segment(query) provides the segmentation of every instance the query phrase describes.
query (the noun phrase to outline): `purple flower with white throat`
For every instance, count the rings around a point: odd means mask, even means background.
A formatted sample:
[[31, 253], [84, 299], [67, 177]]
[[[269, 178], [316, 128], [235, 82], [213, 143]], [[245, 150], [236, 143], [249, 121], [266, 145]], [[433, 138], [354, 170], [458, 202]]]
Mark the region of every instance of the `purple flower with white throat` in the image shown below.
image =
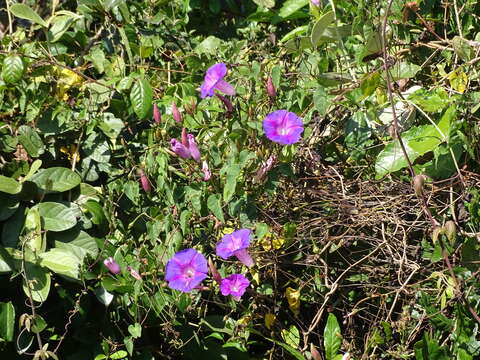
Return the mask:
[[246, 289], [250, 284], [250, 282], [244, 275], [240, 274], [234, 274], [222, 279], [220, 285], [220, 290], [223, 296], [232, 295], [236, 301], [240, 300], [240, 297], [245, 293]]
[[168, 262], [166, 266], [166, 272], [165, 279], [169, 282], [168, 286], [173, 289], [179, 290], [183, 292], [188, 292], [196, 287], [207, 277], [208, 269], [207, 261], [203, 255], [194, 249], [190, 248], [177, 252]]
[[263, 122], [263, 129], [268, 139], [275, 142], [285, 145], [294, 144], [300, 140], [302, 132], [304, 131], [302, 119], [295, 114], [286, 110], [277, 110], [267, 115]]
[[251, 233], [251, 229], [241, 229], [233, 232], [233, 233], [224, 235], [221, 240], [216, 247], [216, 254], [222, 258], [227, 259], [232, 256], [236, 256], [238, 260], [242, 262], [245, 266], [250, 267], [254, 266], [254, 262], [248, 251], [248, 248], [250, 244]]
[[222, 79], [227, 75], [227, 66], [223, 63], [217, 63], [209, 68], [206, 73], [203, 84], [201, 86], [201, 98], [210, 97], [214, 95], [214, 90], [216, 89], [227, 95], [235, 95], [236, 92], [232, 85]]
[[112, 258], [114, 257], [110, 257], [104, 260], [104, 264], [108, 269], [111, 273], [116, 274], [120, 273], [121, 269], [119, 264]]

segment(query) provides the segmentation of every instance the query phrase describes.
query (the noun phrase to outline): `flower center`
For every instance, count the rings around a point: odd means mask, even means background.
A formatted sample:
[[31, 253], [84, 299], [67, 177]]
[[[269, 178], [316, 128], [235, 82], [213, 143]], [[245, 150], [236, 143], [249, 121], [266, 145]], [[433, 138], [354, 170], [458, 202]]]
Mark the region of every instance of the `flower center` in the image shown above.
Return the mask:
[[195, 274], [195, 270], [191, 267], [187, 267], [184, 272], [185, 277], [189, 278], [187, 279], [191, 279], [193, 278]]
[[278, 130], [278, 134], [283, 136], [288, 134], [289, 129], [285, 127], [280, 127]]

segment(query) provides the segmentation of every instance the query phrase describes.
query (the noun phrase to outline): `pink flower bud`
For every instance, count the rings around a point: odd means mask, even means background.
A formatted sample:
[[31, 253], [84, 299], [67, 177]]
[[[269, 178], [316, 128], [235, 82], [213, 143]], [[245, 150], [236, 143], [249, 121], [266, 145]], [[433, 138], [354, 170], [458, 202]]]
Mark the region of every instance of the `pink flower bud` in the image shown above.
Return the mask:
[[228, 113], [229, 111], [229, 113], [233, 112], [233, 106], [230, 100], [227, 98], [217, 93], [214, 94], [223, 102], [223, 103]]
[[311, 0], [311, 4], [314, 6], [319, 7], [320, 5], [320, 0]]
[[110, 257], [104, 260], [104, 265], [108, 268], [111, 273], [116, 274], [120, 273], [121, 269], [119, 264], [112, 258], [114, 257]]
[[182, 128], [181, 138], [181, 142], [184, 146], [188, 148], [189, 144], [188, 143], [187, 133], [186, 128]]
[[127, 270], [130, 272], [131, 276], [135, 278], [137, 280], [141, 280], [142, 278], [140, 274], [134, 269], [129, 266], [127, 266]]
[[209, 169], [208, 164], [206, 161], [203, 161], [202, 166], [202, 171], [204, 174], [203, 181], [207, 181], [210, 180], [211, 176], [211, 173]]
[[208, 263], [209, 268], [213, 278], [219, 285], [221, 284], [222, 278], [214, 264], [210, 257]]
[[180, 112], [175, 103], [172, 103], [172, 108], [171, 106], [172, 114], [172, 115], [174, 119], [177, 123], [181, 123], [182, 121], [182, 116]]
[[144, 169], [140, 169], [138, 170], [138, 174], [140, 177], [140, 182], [142, 187], [144, 191], [148, 193], [149, 192], [152, 190], [151, 185], [148, 179], [143, 170]]
[[192, 134], [188, 134], [187, 136], [188, 142], [188, 149], [190, 152], [191, 157], [195, 160], [195, 161], [200, 162], [200, 156], [201, 158], [200, 152], [195, 141], [195, 139], [193, 135]]
[[272, 79], [270, 75], [267, 80], [267, 83], [266, 88], [268, 96], [272, 99], [274, 99], [276, 96], [276, 90]]
[[178, 142], [174, 137], [170, 142], [171, 146], [171, 150], [177, 155], [181, 157], [186, 159], [190, 158], [191, 154], [189, 149], [180, 142]]
[[161, 122], [161, 114], [157, 105], [158, 104], [154, 104], [153, 107], [153, 118], [155, 123], [158, 124]]

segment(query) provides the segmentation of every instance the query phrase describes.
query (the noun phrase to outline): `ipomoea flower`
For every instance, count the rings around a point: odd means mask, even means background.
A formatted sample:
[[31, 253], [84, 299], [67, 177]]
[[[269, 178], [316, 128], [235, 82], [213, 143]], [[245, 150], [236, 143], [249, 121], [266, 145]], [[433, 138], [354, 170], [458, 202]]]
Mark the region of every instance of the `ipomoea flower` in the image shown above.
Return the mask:
[[249, 286], [250, 282], [244, 275], [240, 274], [234, 274], [222, 279], [220, 285], [220, 290], [223, 296], [232, 295], [237, 302], [245, 292], [247, 287]]
[[222, 258], [227, 259], [232, 256], [236, 256], [238, 260], [242, 262], [245, 266], [250, 267], [254, 266], [254, 262], [248, 251], [248, 248], [250, 244], [251, 230], [249, 229], [241, 229], [233, 232], [233, 233], [224, 235], [221, 240], [216, 247], [216, 254]]
[[217, 63], [209, 68], [206, 73], [203, 84], [201, 86], [201, 98], [210, 97], [214, 95], [214, 90], [216, 89], [227, 95], [235, 95], [235, 90], [232, 85], [225, 81], [223, 79], [227, 73], [227, 66], [223, 63]]
[[275, 142], [285, 145], [293, 144], [299, 141], [302, 133], [304, 131], [302, 119], [295, 114], [286, 110], [277, 110], [267, 115], [263, 122], [263, 129], [268, 139]]
[[196, 143], [194, 135], [190, 134], [188, 134], [187, 137], [188, 144], [188, 148], [190, 152], [191, 156], [195, 161], [200, 162], [200, 156], [201, 158], [200, 152]]
[[176, 253], [168, 262], [166, 266], [166, 270], [165, 279], [169, 282], [168, 287], [179, 290], [183, 292], [188, 292], [196, 287], [207, 277], [208, 269], [207, 261], [203, 255], [191, 247], [190, 249], [186, 249]]
[[116, 274], [120, 273], [121, 269], [119, 264], [112, 258], [114, 257], [110, 257], [104, 260], [104, 265], [108, 268], [111, 273]]
[[181, 157], [186, 159], [190, 158], [191, 154], [189, 149], [175, 138], [172, 138], [170, 141], [171, 146], [171, 150], [176, 154]]
[[319, 7], [320, 5], [320, 0], [311, 0], [311, 4], [314, 6]]

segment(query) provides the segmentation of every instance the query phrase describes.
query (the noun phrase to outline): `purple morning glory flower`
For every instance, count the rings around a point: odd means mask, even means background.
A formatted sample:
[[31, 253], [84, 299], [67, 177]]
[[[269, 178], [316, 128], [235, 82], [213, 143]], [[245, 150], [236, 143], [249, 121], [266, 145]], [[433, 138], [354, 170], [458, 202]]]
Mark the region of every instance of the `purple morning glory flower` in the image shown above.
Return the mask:
[[168, 262], [166, 266], [166, 272], [165, 279], [169, 282], [168, 286], [173, 289], [179, 290], [183, 292], [188, 292], [196, 287], [207, 277], [208, 269], [207, 261], [203, 255], [194, 249], [190, 248], [177, 252]]
[[104, 264], [108, 269], [111, 273], [116, 274], [120, 273], [121, 269], [119, 264], [112, 258], [114, 257], [110, 257], [104, 260]]
[[216, 254], [222, 258], [227, 259], [232, 256], [236, 256], [238, 260], [242, 262], [245, 266], [250, 267], [254, 266], [254, 261], [248, 252], [248, 248], [250, 244], [251, 230], [249, 229], [241, 229], [233, 232], [233, 233], [224, 235], [221, 240], [216, 247]]
[[240, 298], [245, 292], [250, 283], [248, 279], [244, 275], [240, 274], [233, 274], [221, 280], [220, 287], [221, 292], [223, 296], [232, 295], [236, 301], [240, 299]]
[[300, 140], [301, 134], [304, 131], [302, 119], [295, 114], [286, 110], [277, 110], [267, 115], [263, 122], [263, 128], [266, 135], [270, 140], [284, 145], [294, 144]]
[[173, 137], [170, 141], [171, 146], [171, 150], [176, 154], [181, 157], [186, 159], [191, 157], [190, 151], [187, 147], [180, 142], [174, 138]]
[[317, 7], [321, 6], [320, 5], [320, 0], [311, 0], [312, 5], [313, 5]]
[[225, 81], [223, 79], [227, 73], [227, 66], [223, 63], [217, 63], [209, 68], [206, 73], [203, 84], [201, 86], [201, 98], [210, 97], [214, 95], [214, 90], [216, 89], [222, 92], [227, 95], [235, 95], [235, 90], [232, 85]]

